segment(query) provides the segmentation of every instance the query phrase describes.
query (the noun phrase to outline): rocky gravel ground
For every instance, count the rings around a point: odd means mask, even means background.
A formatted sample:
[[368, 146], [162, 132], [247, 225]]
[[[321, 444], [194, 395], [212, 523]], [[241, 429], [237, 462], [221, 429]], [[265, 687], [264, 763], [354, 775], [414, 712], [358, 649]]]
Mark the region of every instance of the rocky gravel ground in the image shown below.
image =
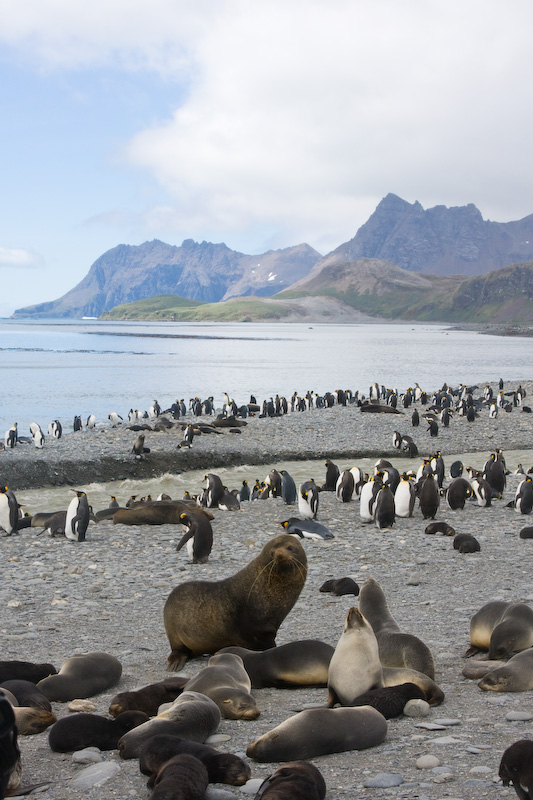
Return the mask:
[[[510, 474], [504, 498], [485, 509], [469, 501], [463, 511], [452, 511], [443, 502], [436, 519], [447, 521], [458, 532], [472, 532], [482, 545], [479, 553], [460, 555], [448, 537], [424, 535], [426, 524], [417, 505], [412, 519], [398, 519], [393, 529], [383, 530], [360, 522], [358, 501], [342, 505], [332, 493], [321, 493], [318, 519], [336, 535], [329, 541], [304, 540], [309, 569], [305, 588], [279, 631], [278, 644], [302, 638], [319, 638], [335, 646], [341, 634], [348, 609], [358, 601], [352, 596], [337, 598], [318, 592], [326, 578], [352, 575], [360, 585], [369, 574], [380, 582], [400, 629], [416, 634], [429, 645], [436, 659], [436, 680], [445, 693], [445, 700], [424, 719], [403, 717], [389, 722], [385, 743], [370, 750], [327, 755], [312, 760], [325, 776], [328, 800], [360, 797], [480, 800], [515, 796], [497, 781], [498, 764], [504, 749], [519, 738], [533, 738], [533, 692], [503, 694], [481, 691], [474, 681], [462, 678], [471, 615], [491, 599], [532, 602], [531, 542], [518, 537], [530, 519], [506, 507], [521, 477]], [[111, 697], [119, 690], [133, 689], [164, 678], [169, 647], [161, 617], [165, 600], [174, 586], [191, 579], [217, 580], [233, 574], [258, 554], [270, 537], [281, 531], [276, 522], [298, 513], [276, 498], [244, 504], [238, 512], [215, 511], [213, 550], [207, 565], [191, 565], [185, 551], [174, 551], [182, 529], [176, 526], [130, 527], [105, 522], [90, 525], [85, 543], [45, 537], [32, 528], [1, 539], [0, 632], [3, 658], [60, 663], [75, 653], [103, 649], [119, 658], [124, 668], [119, 687], [92, 699], [98, 713], [106, 714]], [[76, 469], [87, 468], [83, 481], [99, 480], [102, 457], [114, 465], [113, 478], [136, 476], [138, 469], [156, 470], [156, 453], [179, 458], [180, 470], [192, 466], [216, 471], [216, 465], [233, 463], [276, 464], [281, 469], [288, 458], [334, 458], [342, 469], [353, 465], [361, 455], [398, 456], [392, 445], [392, 430], [413, 434], [422, 456], [441, 448], [447, 468], [453, 453], [478, 451], [481, 465], [492, 449], [531, 449], [532, 416], [516, 410], [490, 421], [486, 412], [472, 424], [459, 417], [431, 439], [424, 424], [412, 430], [409, 416], [367, 415], [350, 406], [275, 419], [252, 419], [241, 434], [199, 436], [190, 452], [175, 451], [176, 433], [146, 435], [152, 451], [144, 462], [135, 462], [129, 452], [135, 433], [122, 430], [85, 432], [47, 443], [41, 453], [28, 446], [0, 454], [2, 481], [17, 491], [57, 471], [57, 484], [77, 482]], [[76, 781], [88, 766], [76, 763], [71, 755], [52, 753], [45, 733], [22, 737], [23, 784], [48, 782], [43, 798], [148, 798], [150, 793], [135, 761], [122, 761], [114, 750], [95, 756], [115, 768], [103, 785], [77, 789]], [[247, 745], [307, 704], [326, 702], [326, 689], [276, 690], [253, 691], [262, 715], [255, 721], [222, 721], [217, 734], [219, 749], [244, 755]], [[254, 784], [247, 787], [211, 786], [207, 796], [215, 799], [254, 795]], [[382, 773], [397, 776], [393, 788], [371, 788], [365, 785]], [[250, 763], [253, 779], [262, 779], [278, 765]], [[206, 657], [189, 662], [182, 672], [192, 676], [208, 662]], [[53, 703], [58, 718], [69, 713], [65, 704]], [[48, 466], [32, 472], [33, 464]]]

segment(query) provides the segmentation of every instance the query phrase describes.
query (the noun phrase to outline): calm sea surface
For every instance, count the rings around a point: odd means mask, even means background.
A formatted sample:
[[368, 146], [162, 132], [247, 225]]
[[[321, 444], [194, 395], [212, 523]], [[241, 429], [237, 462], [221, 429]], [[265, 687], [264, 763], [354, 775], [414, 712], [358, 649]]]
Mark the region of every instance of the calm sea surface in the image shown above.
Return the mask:
[[451, 331], [444, 326], [400, 324], [309, 325], [297, 324], [104, 323], [95, 320], [71, 321], [20, 321], [0, 319], [0, 435], [17, 420], [20, 434], [27, 435], [30, 422], [37, 421], [45, 432], [50, 421], [58, 418], [69, 432], [75, 413], [84, 419], [93, 412], [101, 423], [112, 410], [125, 417], [131, 407], [145, 411], [156, 397], [163, 409], [179, 398], [214, 396], [217, 406], [221, 405], [225, 391], [241, 405], [254, 393], [259, 402], [277, 393], [281, 395], [348, 388], [367, 394], [373, 381], [402, 390], [418, 382], [427, 392], [440, 387], [444, 381], [452, 385], [499, 379], [514, 381], [530, 378], [533, 348], [532, 339], [488, 336], [469, 331]]

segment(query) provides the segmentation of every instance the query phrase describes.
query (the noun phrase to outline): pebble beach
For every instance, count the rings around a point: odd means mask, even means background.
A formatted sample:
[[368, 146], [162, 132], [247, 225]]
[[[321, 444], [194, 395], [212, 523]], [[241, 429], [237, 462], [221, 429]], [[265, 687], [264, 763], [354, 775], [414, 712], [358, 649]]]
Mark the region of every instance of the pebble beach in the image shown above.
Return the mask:
[[[312, 759], [326, 780], [328, 800], [361, 797], [467, 800], [514, 797], [514, 790], [504, 788], [496, 775], [503, 750], [519, 738], [533, 738], [533, 692], [503, 694], [479, 690], [476, 681], [462, 678], [471, 616], [489, 600], [533, 602], [532, 542], [518, 537], [530, 519], [507, 507], [522, 476], [513, 474], [517, 464], [508, 460], [509, 475], [504, 497], [485, 509], [469, 501], [463, 510], [452, 511], [443, 500], [436, 516], [461, 533], [472, 533], [482, 546], [479, 553], [460, 555], [449, 537], [424, 534], [426, 524], [417, 505], [412, 519], [398, 518], [391, 529], [381, 530], [360, 520], [358, 499], [344, 505], [330, 492], [321, 492], [318, 519], [334, 533], [333, 540], [302, 540], [308, 558], [308, 577], [300, 597], [279, 630], [277, 644], [312, 637], [336, 646], [349, 608], [358, 602], [354, 596], [335, 597], [318, 591], [324, 580], [351, 575], [360, 586], [369, 575], [379, 580], [400, 630], [418, 635], [432, 650], [436, 664], [436, 681], [445, 693], [444, 704], [431, 708], [427, 717], [390, 719], [385, 743], [365, 751], [340, 753]], [[101, 649], [117, 657], [124, 667], [119, 686], [91, 699], [97, 713], [106, 714], [113, 694], [164, 679], [169, 648], [163, 624], [163, 607], [168, 594], [179, 583], [190, 580], [218, 580], [233, 574], [258, 554], [268, 540], [282, 530], [277, 523], [299, 513], [278, 498], [247, 503], [233, 513], [214, 508], [214, 546], [207, 565], [192, 565], [185, 550], [174, 549], [182, 534], [181, 526], [123, 526], [107, 521], [90, 524], [85, 543], [46, 536], [33, 527], [1, 539], [0, 630], [3, 658], [53, 663], [57, 668], [72, 654]], [[438, 437], [430, 437], [425, 420], [413, 429], [410, 408], [399, 414], [363, 414], [355, 404], [291, 414], [281, 418], [248, 418], [239, 433], [204, 434], [195, 438], [191, 449], [176, 448], [182, 437], [181, 425], [164, 432], [146, 431], [147, 456], [137, 461], [130, 451], [138, 434], [123, 426], [70, 433], [57, 440], [47, 437], [42, 451], [26, 444], [0, 453], [0, 477], [23, 504], [28, 491], [30, 514], [38, 510], [39, 489], [52, 487], [68, 489], [114, 481], [146, 481], [155, 486], [160, 476], [179, 473], [183, 482], [191, 470], [211, 471], [249, 465], [248, 483], [289, 462], [331, 459], [343, 470], [358, 464], [359, 459], [387, 457], [393, 464], [401, 457], [391, 442], [394, 430], [412, 436], [421, 455], [411, 460], [415, 471], [423, 458], [441, 450], [447, 470], [456, 454], [472, 454], [472, 465], [480, 469], [495, 447], [511, 452], [533, 450], [533, 417], [519, 408], [490, 420], [485, 408], [473, 423], [454, 414], [448, 429], [440, 426]], [[101, 765], [102, 784], [96, 783], [72, 754], [52, 753], [46, 732], [20, 738], [24, 785], [46, 782], [42, 798], [150, 798], [137, 761], [122, 761], [116, 750], [86, 756]], [[279, 765], [250, 762], [244, 753], [251, 742], [309, 704], [326, 703], [327, 689], [261, 689], [253, 692], [261, 714], [255, 721], [222, 720], [213, 742], [220, 750], [239, 754], [250, 764], [253, 782], [243, 788], [212, 784], [206, 796], [212, 800], [253, 797], [259, 783]], [[192, 677], [208, 662], [206, 657], [189, 661], [181, 673]], [[325, 480], [325, 467], [317, 464], [313, 477], [319, 485]], [[533, 395], [533, 382], [522, 381], [528, 405]], [[53, 703], [55, 715], [68, 715], [67, 704]], [[202, 488], [195, 483], [188, 489], [195, 494]], [[533, 465], [524, 456], [524, 470]]]

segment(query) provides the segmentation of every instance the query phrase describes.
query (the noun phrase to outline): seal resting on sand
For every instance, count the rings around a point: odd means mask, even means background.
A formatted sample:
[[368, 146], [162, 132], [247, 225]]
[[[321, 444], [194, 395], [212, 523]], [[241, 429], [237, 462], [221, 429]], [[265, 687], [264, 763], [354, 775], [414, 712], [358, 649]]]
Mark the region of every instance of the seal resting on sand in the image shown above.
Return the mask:
[[235, 575], [216, 582], [192, 581], [179, 585], [170, 593], [164, 608], [164, 622], [171, 649], [168, 661], [169, 669], [179, 670], [188, 658], [216, 652], [222, 648], [234, 645], [254, 650], [264, 650], [275, 646], [275, 637], [281, 624], [296, 602], [305, 582], [307, 574], [307, 558], [301, 543], [291, 535], [281, 534], [267, 542], [260, 554]]

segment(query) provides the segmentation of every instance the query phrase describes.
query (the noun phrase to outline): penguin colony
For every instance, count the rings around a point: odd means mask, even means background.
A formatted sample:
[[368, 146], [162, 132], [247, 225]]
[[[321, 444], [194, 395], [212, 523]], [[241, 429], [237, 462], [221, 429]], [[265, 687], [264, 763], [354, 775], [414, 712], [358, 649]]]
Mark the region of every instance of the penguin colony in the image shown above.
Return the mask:
[[[378, 459], [372, 474], [365, 474], [355, 466], [342, 470], [328, 458], [325, 480], [320, 486], [311, 478], [297, 487], [287, 471], [274, 469], [251, 489], [245, 480], [239, 489], [229, 491], [215, 473], [206, 473], [204, 488], [197, 495], [185, 498], [184, 502], [207, 509], [235, 510], [248, 501], [278, 498], [286, 505], [298, 505], [299, 516], [278, 522], [286, 531], [305, 538], [331, 538], [334, 534], [324, 526], [321, 533], [313, 532], [313, 525], [320, 527], [318, 521], [320, 492], [332, 492], [339, 503], [359, 502], [359, 516], [362, 523], [373, 523], [380, 530], [393, 527], [397, 516], [410, 518], [418, 514], [422, 520], [432, 520], [446, 508], [459, 513], [469, 502], [490, 510], [493, 503], [502, 503], [509, 474], [503, 452], [496, 447], [479, 471], [456, 462], [446, 468], [441, 452], [437, 450], [422, 458], [417, 470], [400, 473], [389, 459]], [[523, 391], [513, 392], [511, 401], [506, 401], [502, 390], [495, 401], [485, 396], [476, 402], [465, 386], [460, 392], [450, 392], [447, 387], [424, 403], [422, 392], [413, 391], [411, 401], [373, 386], [370, 395], [374, 403], [383, 402], [393, 409], [400, 401], [405, 409], [417, 401], [430, 407], [412, 419], [414, 428], [425, 418], [431, 435], [438, 436], [438, 424], [449, 425], [454, 413], [468, 417], [469, 409], [475, 409], [470, 421], [474, 421], [477, 414], [488, 412], [492, 418], [502, 409], [509, 411], [522, 406]], [[533, 785], [530, 780], [531, 753], [527, 746], [519, 742], [502, 755], [500, 777], [505, 785], [512, 785], [519, 797], [532, 797]], [[64, 513], [62, 535], [73, 541], [83, 543], [90, 523], [99, 519], [90, 507], [85, 492], [74, 489], [75, 494]], [[13, 491], [4, 486], [0, 491], [0, 525], [9, 536], [27, 527]], [[526, 473], [520, 465], [520, 482], [508, 506], [524, 516], [533, 511], [533, 467]], [[176, 549], [190, 543], [189, 554], [194, 563], [206, 563], [195, 557], [194, 543], [199, 525], [193, 514], [182, 513], [178, 519], [185, 533]], [[410, 436], [394, 431], [393, 447], [412, 455], [414, 442]], [[7, 711], [4, 734], [10, 737], [11, 749], [16, 754], [16, 726]], [[157, 500], [132, 498], [124, 505], [130, 508], [172, 501], [163, 497]], [[5, 446], [14, 447], [20, 443], [15, 425], [6, 433]], [[30, 432], [35, 447], [43, 447], [44, 437], [39, 426], [35, 424]], [[177, 769], [175, 784], [187, 779], [179, 763], [167, 772]], [[479, 548], [462, 549], [456, 535], [453, 546], [462, 553], [478, 552]], [[201, 788], [197, 796], [203, 798], [209, 777], [198, 779]], [[49, 436], [59, 438], [55, 432], [59, 424], [57, 420], [50, 424]], [[455, 533], [449, 525], [440, 530], [429, 530], [425, 533]], [[151, 785], [166, 782], [165, 774], [155, 776]], [[109, 511], [116, 512], [117, 501], [112, 497]], [[210, 538], [209, 553], [213, 543], [212, 528], [208, 521]], [[352, 396], [353, 401], [365, 405], [365, 399]], [[225, 415], [235, 411], [228, 401]], [[458, 534], [464, 539], [475, 539], [469, 534]], [[153, 420], [162, 414], [153, 408]], [[309, 408], [298, 408], [296, 402], [293, 411], [303, 411]], [[134, 453], [135, 457], [144, 455], [144, 449]], [[159, 796], [154, 787], [153, 800]], [[207, 528], [202, 519], [204, 536]], [[89, 428], [96, 424], [93, 419]]]

